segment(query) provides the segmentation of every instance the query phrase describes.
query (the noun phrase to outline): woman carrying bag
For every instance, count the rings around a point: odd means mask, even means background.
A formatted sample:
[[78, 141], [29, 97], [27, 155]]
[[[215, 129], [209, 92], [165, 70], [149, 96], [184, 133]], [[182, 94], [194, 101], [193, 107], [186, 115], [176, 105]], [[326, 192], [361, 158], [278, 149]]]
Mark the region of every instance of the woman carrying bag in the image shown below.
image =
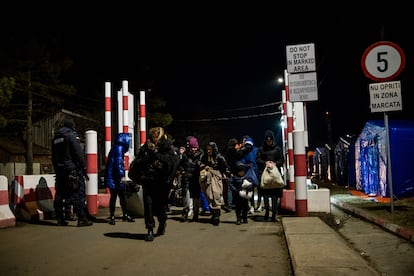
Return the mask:
[[[258, 178], [262, 180], [262, 176], [266, 168], [269, 172], [272, 164], [280, 171], [280, 169], [283, 165], [284, 160], [282, 151], [280, 147], [275, 144], [273, 131], [269, 130], [265, 130], [264, 141], [261, 147], [260, 147], [256, 156], [256, 161], [261, 176]], [[267, 188], [261, 185], [261, 189], [264, 199], [265, 212], [264, 219], [265, 221], [269, 221], [270, 207], [272, 212], [271, 221], [276, 222], [278, 221], [277, 217], [279, 204], [281, 199], [283, 195], [283, 186], [279, 188], [273, 188], [275, 187]], [[271, 206], [269, 204], [269, 198], [271, 201]]]

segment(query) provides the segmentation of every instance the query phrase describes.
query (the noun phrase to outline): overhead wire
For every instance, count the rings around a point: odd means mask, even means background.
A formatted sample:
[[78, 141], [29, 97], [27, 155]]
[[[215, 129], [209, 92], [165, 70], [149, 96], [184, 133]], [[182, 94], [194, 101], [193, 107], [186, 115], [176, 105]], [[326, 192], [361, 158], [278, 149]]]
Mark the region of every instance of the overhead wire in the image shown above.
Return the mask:
[[[213, 118], [195, 119], [177, 119], [174, 121], [179, 122], [203, 122], [222, 121], [233, 120], [242, 119], [259, 118], [257, 117], [271, 116], [279, 114], [282, 114], [282, 111], [278, 111], [274, 112], [261, 113], [257, 114], [245, 115], [226, 117]], [[215, 113], [224, 112], [228, 112], [241, 111], [254, 109], [267, 107], [270, 106], [279, 105], [283, 102], [278, 102], [272, 103], [255, 106], [239, 108], [231, 109], [225, 109], [220, 111], [216, 111]]]

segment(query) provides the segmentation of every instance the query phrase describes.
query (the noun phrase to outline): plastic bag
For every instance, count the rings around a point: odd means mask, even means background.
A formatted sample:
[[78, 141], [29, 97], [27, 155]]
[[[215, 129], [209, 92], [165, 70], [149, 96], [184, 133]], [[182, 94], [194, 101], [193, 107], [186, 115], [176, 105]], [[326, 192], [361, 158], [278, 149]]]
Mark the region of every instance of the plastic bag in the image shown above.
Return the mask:
[[261, 177], [260, 186], [263, 189], [267, 189], [282, 188], [286, 185], [285, 184], [284, 180], [279, 171], [279, 170], [276, 165], [272, 165], [274, 166], [266, 166], [263, 172]]

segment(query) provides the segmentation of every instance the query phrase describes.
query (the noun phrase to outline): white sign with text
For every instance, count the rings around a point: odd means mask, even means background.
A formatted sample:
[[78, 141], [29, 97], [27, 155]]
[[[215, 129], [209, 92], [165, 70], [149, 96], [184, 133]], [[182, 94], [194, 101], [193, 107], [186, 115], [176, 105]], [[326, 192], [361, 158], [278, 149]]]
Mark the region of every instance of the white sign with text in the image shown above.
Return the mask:
[[373, 83], [369, 85], [370, 99], [370, 106], [371, 112], [376, 112], [397, 111], [402, 110], [401, 85], [400, 81], [394, 81], [392, 82]]
[[317, 79], [316, 72], [308, 72], [310, 73], [292, 74], [288, 74], [289, 92], [289, 101], [293, 102], [304, 101], [314, 101], [318, 100], [318, 96]]
[[286, 46], [287, 65], [287, 69], [288, 73], [301, 73], [313, 71], [316, 71], [315, 47], [313, 42], [309, 44], [303, 44]]

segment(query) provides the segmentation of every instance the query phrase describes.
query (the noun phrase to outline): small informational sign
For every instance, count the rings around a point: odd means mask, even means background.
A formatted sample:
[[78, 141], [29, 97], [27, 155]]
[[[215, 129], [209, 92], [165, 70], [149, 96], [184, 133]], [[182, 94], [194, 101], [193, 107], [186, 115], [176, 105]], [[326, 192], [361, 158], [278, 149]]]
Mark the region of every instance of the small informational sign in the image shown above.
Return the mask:
[[304, 44], [292, 45], [286, 46], [287, 65], [287, 69], [288, 73], [302, 73], [307, 72], [316, 71], [315, 47], [314, 42], [309, 44]]
[[369, 85], [370, 99], [370, 108], [372, 113], [377, 112], [397, 111], [402, 110], [401, 87], [400, 81], [394, 81], [392, 82], [373, 83]]
[[293, 74], [289, 74], [288, 79], [289, 77], [289, 101], [294, 102], [310, 101], [314, 101], [318, 100], [317, 77], [316, 72], [307, 72], [309, 73]]

